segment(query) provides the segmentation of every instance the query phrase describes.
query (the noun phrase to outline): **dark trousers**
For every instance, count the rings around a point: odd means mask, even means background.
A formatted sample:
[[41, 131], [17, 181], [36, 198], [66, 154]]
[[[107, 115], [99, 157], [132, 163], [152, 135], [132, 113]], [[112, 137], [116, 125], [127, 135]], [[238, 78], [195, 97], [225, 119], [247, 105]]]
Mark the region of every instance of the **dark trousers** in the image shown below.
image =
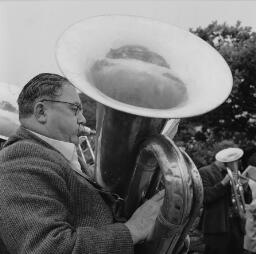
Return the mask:
[[204, 237], [205, 246], [205, 250], [204, 254], [243, 254], [243, 244], [244, 234], [242, 229], [241, 228], [240, 220], [237, 218], [232, 218], [231, 217], [230, 222], [229, 232], [223, 233], [209, 234], [205, 234]]

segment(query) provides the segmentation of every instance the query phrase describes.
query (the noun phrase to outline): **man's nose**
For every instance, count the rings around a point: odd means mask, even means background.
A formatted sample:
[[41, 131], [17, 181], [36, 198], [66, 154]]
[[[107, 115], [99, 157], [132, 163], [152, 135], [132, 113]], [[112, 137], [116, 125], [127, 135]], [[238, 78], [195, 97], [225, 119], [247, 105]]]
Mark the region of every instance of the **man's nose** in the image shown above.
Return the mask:
[[86, 120], [81, 110], [78, 114], [78, 123], [84, 125], [86, 124]]

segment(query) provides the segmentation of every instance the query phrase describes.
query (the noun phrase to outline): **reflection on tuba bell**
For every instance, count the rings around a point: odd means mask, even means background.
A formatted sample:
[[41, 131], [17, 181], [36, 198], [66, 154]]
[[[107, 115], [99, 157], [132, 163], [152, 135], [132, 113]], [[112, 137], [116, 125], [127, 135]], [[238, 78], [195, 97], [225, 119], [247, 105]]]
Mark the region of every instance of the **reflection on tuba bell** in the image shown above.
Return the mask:
[[2, 145], [11, 135], [15, 133], [19, 126], [18, 109], [17, 100], [20, 90], [21, 89], [16, 86], [12, 85], [2, 82], [0, 82], [0, 92], [1, 90], [0, 97], [0, 150], [2, 146]]
[[240, 166], [240, 159], [243, 155], [243, 150], [239, 148], [228, 148], [222, 150], [216, 154], [216, 160], [217, 160], [224, 163], [226, 167], [227, 171], [228, 174], [230, 178], [232, 197], [232, 203], [235, 210], [239, 216], [243, 219], [245, 219], [245, 214], [246, 212], [245, 207], [244, 190], [241, 181], [242, 176], [239, 170]]
[[188, 155], [177, 147], [172, 140], [172, 130], [165, 131], [161, 134], [166, 124], [166, 119], [183, 118], [205, 113], [223, 103], [232, 89], [232, 78], [230, 70], [223, 58], [212, 48], [202, 40], [190, 33], [160, 22], [144, 18], [128, 16], [117, 16], [113, 15], [90, 18], [75, 24], [65, 31], [57, 43], [56, 55], [59, 66], [63, 73], [78, 89], [98, 102], [97, 109], [95, 176], [97, 182], [105, 188], [118, 194], [124, 200], [120, 214], [128, 219], [134, 211], [145, 199], [149, 198], [161, 188], [161, 183], [164, 183], [165, 193], [164, 201], [156, 221], [151, 241], [141, 244], [135, 252], [152, 254], [177, 253], [185, 238], [194, 220], [198, 216], [203, 196], [201, 179], [194, 164]]

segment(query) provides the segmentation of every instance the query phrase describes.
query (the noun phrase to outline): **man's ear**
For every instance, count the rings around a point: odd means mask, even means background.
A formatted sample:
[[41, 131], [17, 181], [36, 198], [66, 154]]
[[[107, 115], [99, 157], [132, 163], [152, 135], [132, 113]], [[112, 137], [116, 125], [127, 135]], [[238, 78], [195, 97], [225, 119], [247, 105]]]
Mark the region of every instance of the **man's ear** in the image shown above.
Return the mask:
[[43, 125], [46, 122], [47, 118], [46, 108], [44, 103], [42, 102], [37, 102], [34, 107], [34, 115], [38, 122], [42, 123]]

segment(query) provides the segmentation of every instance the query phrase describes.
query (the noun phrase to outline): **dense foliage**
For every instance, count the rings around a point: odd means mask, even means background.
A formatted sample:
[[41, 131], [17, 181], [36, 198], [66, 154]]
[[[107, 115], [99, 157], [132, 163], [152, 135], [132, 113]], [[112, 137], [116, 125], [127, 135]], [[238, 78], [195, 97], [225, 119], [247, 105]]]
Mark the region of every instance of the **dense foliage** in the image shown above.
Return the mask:
[[195, 30], [191, 29], [192, 32], [203, 39], [216, 49], [224, 58], [230, 67], [233, 77], [233, 88], [231, 93], [227, 100], [220, 106], [214, 110], [206, 114], [189, 119], [183, 120], [180, 126], [180, 131], [176, 138], [177, 142], [186, 147], [188, 152], [199, 166], [207, 164], [213, 159], [213, 155], [218, 149], [218, 143], [224, 140], [231, 140], [245, 150], [255, 149], [256, 125], [256, 33], [249, 27], [243, 27], [239, 21], [235, 26], [230, 26], [225, 23], [220, 25], [216, 21], [204, 28], [200, 27]]

